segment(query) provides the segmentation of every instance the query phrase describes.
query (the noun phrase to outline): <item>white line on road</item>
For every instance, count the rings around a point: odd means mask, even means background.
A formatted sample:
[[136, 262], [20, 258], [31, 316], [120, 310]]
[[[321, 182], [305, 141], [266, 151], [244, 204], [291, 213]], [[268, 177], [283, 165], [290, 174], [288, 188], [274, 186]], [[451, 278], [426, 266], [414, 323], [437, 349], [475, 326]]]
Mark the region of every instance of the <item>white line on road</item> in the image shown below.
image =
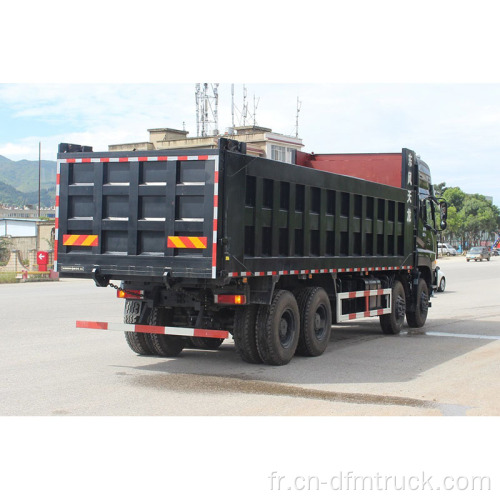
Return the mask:
[[425, 332], [425, 335], [430, 336], [444, 336], [449, 337], [468, 338], [475, 339], [496, 340], [500, 340], [500, 336], [472, 334], [445, 333], [443, 332]]

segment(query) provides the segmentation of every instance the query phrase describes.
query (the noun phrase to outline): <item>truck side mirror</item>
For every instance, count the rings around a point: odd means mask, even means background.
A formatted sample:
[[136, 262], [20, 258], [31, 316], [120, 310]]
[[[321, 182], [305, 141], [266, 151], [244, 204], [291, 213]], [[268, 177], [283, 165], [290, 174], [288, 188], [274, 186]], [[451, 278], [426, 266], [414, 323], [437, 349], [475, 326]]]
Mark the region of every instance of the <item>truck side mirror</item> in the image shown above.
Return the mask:
[[446, 201], [442, 201], [439, 203], [440, 209], [440, 220], [441, 218], [440, 226], [441, 230], [445, 230], [447, 226], [447, 205]]

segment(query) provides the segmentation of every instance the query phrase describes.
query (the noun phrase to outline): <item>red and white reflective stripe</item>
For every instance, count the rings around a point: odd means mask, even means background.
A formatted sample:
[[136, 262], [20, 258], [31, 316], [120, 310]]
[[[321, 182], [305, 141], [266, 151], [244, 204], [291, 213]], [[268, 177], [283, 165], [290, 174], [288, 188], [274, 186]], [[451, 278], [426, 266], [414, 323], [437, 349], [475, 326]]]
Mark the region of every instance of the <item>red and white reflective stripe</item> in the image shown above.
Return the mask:
[[[382, 295], [386, 294], [385, 290], [381, 289], [377, 289], [379, 290], [367, 290], [363, 291], [345, 292], [347, 294], [347, 298], [353, 298], [366, 297]], [[342, 293], [338, 295], [345, 295]]]
[[214, 184], [213, 207], [213, 231], [212, 254], [212, 278], [215, 279], [216, 277], [217, 251], [217, 244], [218, 222], [218, 199], [219, 177], [219, 161], [216, 155], [214, 165]]
[[60, 193], [60, 179], [61, 161], [59, 160], [57, 161], [56, 180], [56, 185], [55, 208], [55, 232], [54, 255], [54, 271], [57, 272], [58, 270], [58, 251], [59, 229], [59, 215]]
[[363, 267], [349, 268], [327, 269], [298, 270], [276, 271], [270, 271], [264, 272], [256, 271], [234, 272], [228, 273], [228, 277], [242, 277], [261, 276], [284, 275], [320, 274], [325, 273], [362, 272], [396, 270], [408, 270], [412, 269], [412, 266], [391, 266], [389, 267], [386, 266], [382, 267]]
[[[341, 322], [347, 320], [359, 319], [387, 314], [391, 313], [392, 295], [392, 291], [391, 287], [386, 289], [367, 290], [337, 293], [336, 302], [337, 322]], [[357, 298], [362, 298], [365, 297], [364, 306], [364, 311], [354, 313], [342, 314], [342, 301], [345, 300]], [[369, 297], [375, 297], [378, 296], [386, 296], [386, 308], [370, 309], [370, 301]]]
[[341, 321], [359, 319], [383, 315], [391, 312], [391, 308], [387, 308], [383, 309], [371, 310], [370, 311], [340, 315], [339, 323]]
[[76, 321], [76, 327], [79, 328], [101, 330], [124, 331], [128, 331], [138, 333], [157, 334], [209, 338], [227, 339], [229, 335], [228, 331], [202, 329], [197, 329], [173, 327], [167, 327], [150, 325], [110, 323], [106, 322]]
[[112, 157], [86, 158], [70, 158], [58, 160], [63, 163], [104, 163], [137, 162], [172, 161], [194, 161], [213, 160], [218, 159], [218, 155], [199, 155], [195, 156], [158, 156], [122, 157], [110, 158]]

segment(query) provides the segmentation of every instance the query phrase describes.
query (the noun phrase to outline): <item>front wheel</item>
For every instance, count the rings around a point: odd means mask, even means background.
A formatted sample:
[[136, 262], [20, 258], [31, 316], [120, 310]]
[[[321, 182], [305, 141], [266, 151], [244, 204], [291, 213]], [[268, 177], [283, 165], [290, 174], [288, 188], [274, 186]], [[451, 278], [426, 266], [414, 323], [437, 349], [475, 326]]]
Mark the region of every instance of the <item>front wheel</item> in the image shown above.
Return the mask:
[[406, 297], [403, 285], [400, 281], [396, 280], [392, 288], [392, 299], [391, 312], [388, 314], [380, 316], [380, 322], [383, 333], [389, 335], [399, 334], [403, 325], [406, 311]]
[[413, 328], [420, 328], [425, 324], [428, 312], [429, 302], [429, 295], [427, 283], [424, 279], [420, 278], [418, 282], [416, 293], [416, 298], [415, 311], [407, 311], [407, 321], [409, 326]]
[[438, 292], [444, 292], [446, 287], [446, 279], [443, 277], [440, 282], [440, 284], [438, 288]]
[[271, 365], [284, 365], [290, 362], [294, 355], [299, 341], [300, 321], [300, 316], [297, 302], [294, 296], [291, 292], [284, 290], [279, 290], [275, 295], [270, 306], [261, 305], [258, 310], [256, 326], [256, 334], [257, 346], [260, 357], [264, 363]]

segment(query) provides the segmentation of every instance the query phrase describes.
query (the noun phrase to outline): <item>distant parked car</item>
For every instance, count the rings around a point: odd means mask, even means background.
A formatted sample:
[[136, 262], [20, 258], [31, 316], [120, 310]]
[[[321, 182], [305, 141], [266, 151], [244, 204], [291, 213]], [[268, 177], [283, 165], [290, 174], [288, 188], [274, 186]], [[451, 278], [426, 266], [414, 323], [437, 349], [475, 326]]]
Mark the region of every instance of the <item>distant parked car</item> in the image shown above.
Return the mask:
[[491, 254], [488, 249], [487, 247], [472, 247], [466, 254], [466, 261], [469, 262], [470, 260], [479, 261], [485, 260], [490, 261]]
[[452, 256], [456, 256], [457, 254], [457, 250], [452, 246], [445, 243], [438, 243], [438, 253], [441, 255]]
[[444, 273], [439, 266], [436, 266], [434, 272], [433, 289], [437, 291], [438, 292], [444, 292], [446, 287], [446, 278]]

